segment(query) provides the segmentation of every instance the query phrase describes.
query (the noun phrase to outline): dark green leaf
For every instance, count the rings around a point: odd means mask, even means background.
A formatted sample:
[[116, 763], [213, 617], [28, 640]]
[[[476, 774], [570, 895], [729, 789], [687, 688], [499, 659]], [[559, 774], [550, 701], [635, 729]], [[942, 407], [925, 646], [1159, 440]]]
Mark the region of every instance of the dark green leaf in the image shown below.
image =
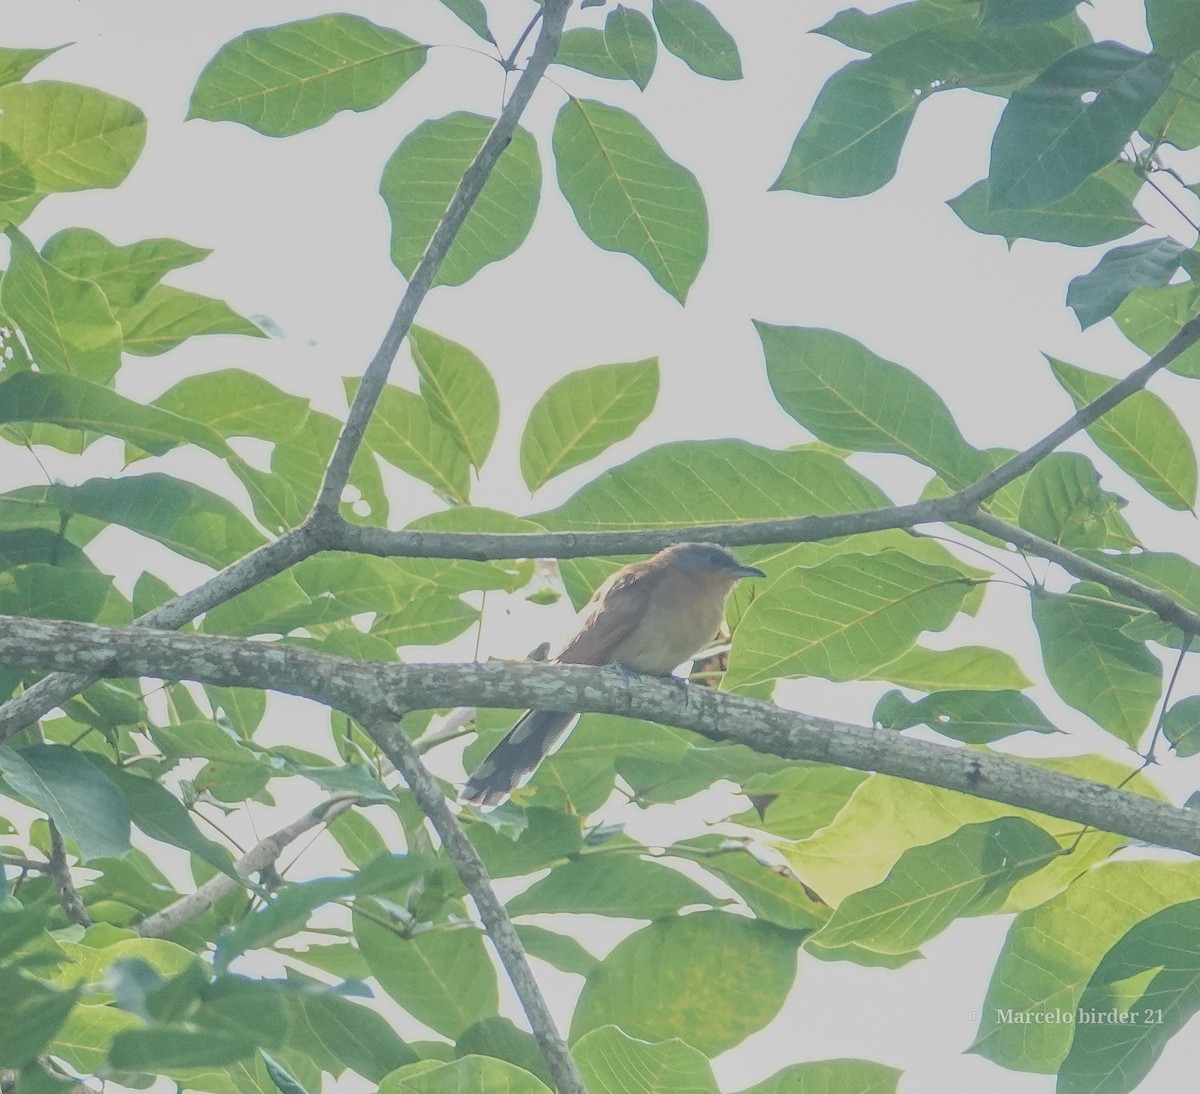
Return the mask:
[[495, 41], [488, 25], [487, 13], [482, 0], [441, 0], [442, 4], [452, 12], [464, 23], [481, 38], [490, 43]]
[[[378, 189], [392, 219], [391, 254], [393, 263], [407, 278], [411, 278], [467, 167], [473, 161], [495, 121], [491, 118], [461, 111], [421, 123], [403, 139], [384, 167]], [[434, 285], [462, 285], [488, 264], [510, 256], [521, 246], [533, 225], [541, 190], [541, 167], [535, 141], [527, 131], [518, 127], [454, 240], [436, 276]]]
[[766, 923], [715, 910], [659, 920], [623, 939], [588, 978], [570, 1025], [572, 1043], [593, 1029], [619, 1021], [625, 1034], [642, 1040], [659, 1041], [678, 1037], [710, 1057], [738, 1044], [776, 1018], [794, 982], [797, 936]]
[[701, 268], [708, 248], [708, 217], [704, 196], [693, 173], [669, 157], [641, 120], [623, 110], [591, 100], [571, 99], [560, 111], [554, 128], [553, 145], [559, 185], [584, 233], [600, 248], [629, 254], [643, 266], [660, 286], [683, 304]]
[[129, 850], [130, 814], [117, 788], [80, 752], [66, 746], [36, 744], [15, 751], [0, 745], [0, 768], [9, 786], [48, 814], [65, 837], [77, 846], [83, 861], [107, 855], [120, 856]]
[[976, 232], [1003, 236], [1010, 243], [1019, 237], [1078, 246], [1091, 246], [1113, 241], [1139, 229], [1145, 223], [1135, 210], [1132, 200], [1143, 183], [1128, 163], [1114, 163], [1086, 179], [1075, 192], [1043, 208], [1012, 210], [993, 210], [989, 208], [989, 183], [985, 178], [948, 203], [963, 223]]
[[527, 485], [532, 493], [552, 478], [597, 456], [613, 444], [630, 436], [654, 409], [659, 389], [658, 363], [656, 357], [638, 362], [598, 366], [571, 373], [552, 384], [535, 405], [526, 424], [521, 443], [521, 471]]
[[463, 1032], [457, 1039], [455, 1045], [455, 1056], [459, 1058], [473, 1055], [490, 1057], [511, 1063], [548, 1084], [553, 1082], [537, 1043], [531, 1033], [517, 1028], [509, 1019], [495, 1016], [476, 1023]]
[[701, 75], [720, 80], [736, 80], [742, 78], [741, 60], [736, 43], [707, 7], [695, 0], [653, 0], [652, 15], [665, 48], [685, 62], [692, 70]]
[[192, 95], [187, 117], [234, 121], [270, 136], [288, 136], [322, 125], [341, 110], [366, 111], [381, 105], [424, 65], [427, 49], [391, 28], [381, 27], [358, 15], [339, 13], [248, 31], [224, 45], [202, 71]]
[[898, 691], [890, 691], [878, 701], [872, 716], [873, 722], [898, 731], [924, 724], [948, 737], [970, 744], [987, 744], [1022, 732], [1053, 733], [1057, 731], [1033, 701], [1017, 691], [960, 690], [933, 693], [911, 703]]
[[336, 1075], [348, 1067], [370, 1082], [376, 1083], [393, 1070], [416, 1060], [416, 1055], [377, 1011], [331, 992], [297, 994], [293, 1003], [303, 1024], [291, 1031], [290, 1040], [298, 1050], [312, 1053], [316, 1045], [334, 1065], [330, 1070]]
[[[120, 366], [122, 342], [121, 331], [100, 289], [90, 282], [67, 276], [45, 261], [17, 228], [8, 228], [12, 259], [0, 285], [0, 306], [23, 333], [35, 363], [45, 372], [66, 372], [103, 384], [110, 382]], [[0, 116], [0, 135], [5, 120]], [[1, 101], [7, 88], [0, 88]]]
[[1163, 733], [1179, 757], [1189, 757], [1200, 753], [1200, 697], [1191, 696], [1176, 703], [1167, 711], [1163, 719]]
[[717, 900], [698, 884], [679, 872], [637, 856], [604, 854], [583, 857], [554, 868], [549, 875], [508, 902], [510, 915], [566, 912], [596, 914], [641, 919], [653, 919], [674, 913], [689, 905], [713, 905]]
[[619, 80], [629, 79], [628, 75], [608, 54], [603, 30], [591, 28], [575, 28], [566, 31], [562, 37], [559, 49], [555, 56], [555, 62], [603, 78]]
[[5, 1020], [0, 1025], [0, 1068], [18, 1069], [32, 1062], [57, 1033], [78, 998], [78, 989], [60, 991], [32, 978], [24, 976], [16, 969], [0, 967], [0, 998], [5, 999]]
[[[1151, 494], [1170, 508], [1187, 511], [1194, 508], [1197, 494], [1197, 467], [1196, 454], [1188, 434], [1168, 404], [1149, 391], [1137, 391], [1086, 428], [1098, 447]], [[1117, 381], [1049, 357], [1055, 376], [1079, 409], [1103, 395]]]
[[754, 322], [763, 345], [768, 379], [782, 408], [823, 442], [852, 451], [892, 452], [906, 455], [933, 469], [958, 488], [968, 484], [987, 469], [982, 455], [964, 440], [948, 408], [935, 391], [912, 371], [878, 357], [856, 341], [838, 332], [812, 328], [782, 327], [758, 321]]
[[1015, 883], [1063, 853], [1057, 841], [1042, 829], [1020, 817], [1003, 817], [996, 820], [963, 826], [943, 840], [905, 850], [882, 883], [850, 895], [840, 904], [815, 939], [824, 946], [835, 947], [856, 944], [886, 953], [901, 954], [914, 950], [937, 935], [957, 917], [994, 910]]
[[1075, 312], [1082, 328], [1086, 328], [1113, 314], [1132, 291], [1144, 288], [1156, 288], [1167, 284], [1178, 269], [1186, 247], [1172, 239], [1162, 238], [1116, 248], [1106, 253], [1090, 273], [1073, 278], [1068, 286], [1067, 303]]
[[1002, 26], [1022, 26], [1048, 22], [1073, 12], [1080, 0], [984, 0], [982, 19], [983, 25]]
[[1079, 1014], [1113, 1015], [1111, 1022], [1078, 1022], [1069, 1052], [1060, 1069], [1058, 1087], [1062, 1094], [1119, 1094], [1136, 1090], [1157, 1061], [1167, 1043], [1200, 1008], [1200, 900], [1190, 900], [1161, 910], [1134, 925], [1104, 956], [1079, 1000]]
[[468, 831], [491, 877], [504, 877], [532, 873], [578, 852], [582, 846], [581, 819], [577, 816], [539, 807], [530, 807], [523, 815], [528, 824], [514, 836], [484, 824], [473, 824]]
[[657, 39], [649, 19], [639, 12], [619, 4], [607, 15], [604, 32], [606, 49], [610, 57], [641, 90], [645, 90], [653, 73], [657, 56]]
[[1102, 727], [1132, 748], [1137, 746], [1161, 693], [1161, 664], [1142, 643], [1126, 637], [1120, 629], [1130, 616], [1118, 606], [1078, 602], [1067, 597], [1042, 593], [1033, 598], [1033, 618], [1039, 635], [1046, 672], [1054, 689], [1065, 702], [1091, 717]]
[[516, 930], [529, 956], [545, 961], [559, 970], [587, 977], [600, 961], [589, 952], [574, 938], [531, 924], [517, 924]]
[[1147, 24], [1156, 53], [1175, 61], [1180, 61], [1200, 51], [1200, 27], [1195, 18], [1195, 7], [1187, 0], [1147, 0], [1146, 9]]
[[1161, 57], [1143, 54], [1113, 41], [1085, 45], [1059, 58], [1029, 84], [1014, 93], [999, 122], [992, 142], [989, 197], [992, 209], [1025, 209], [1047, 205], [1071, 194], [1089, 176], [1116, 159], [1129, 136], [1168, 85], [1174, 67]]

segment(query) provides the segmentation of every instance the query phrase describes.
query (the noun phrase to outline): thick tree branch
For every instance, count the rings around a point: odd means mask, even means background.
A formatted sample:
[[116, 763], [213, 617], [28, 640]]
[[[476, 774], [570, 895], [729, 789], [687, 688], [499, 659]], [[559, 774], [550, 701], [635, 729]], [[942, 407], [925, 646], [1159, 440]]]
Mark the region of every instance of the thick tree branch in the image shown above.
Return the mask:
[[1077, 578], [1096, 582], [1149, 608], [1167, 623], [1177, 626], [1187, 634], [1200, 635], [1200, 614], [1181, 605], [1168, 595], [1137, 580], [1115, 571], [987, 513], [979, 511], [962, 522], [1056, 564]]
[[[353, 795], [337, 795], [306, 813], [288, 825], [263, 839], [234, 864], [236, 872], [246, 878], [272, 865], [289, 845], [306, 832], [331, 820], [353, 804], [356, 799]], [[134, 928], [141, 937], [165, 938], [209, 909], [220, 900], [241, 887], [237, 881], [225, 874], [218, 874], [202, 884], [192, 893], [182, 897], [158, 912], [145, 918]], [[253, 888], [253, 883], [247, 880], [246, 887]]]
[[1144, 388], [1152, 376], [1168, 366], [1184, 352], [1200, 341], [1200, 315], [1187, 321], [1163, 348], [1142, 365], [1090, 403], [1079, 409], [1075, 415], [1034, 444], [1002, 464], [957, 495], [962, 501], [977, 505], [1026, 473], [1070, 437], [1084, 429], [1132, 395]]
[[[198, 587], [155, 608], [135, 621], [135, 626], [162, 629], [176, 628], [290, 567], [318, 550], [313, 530], [303, 526], [262, 547], [227, 567]], [[0, 742], [34, 722], [52, 709], [76, 695], [106, 673], [102, 668], [90, 676], [78, 673], [54, 674], [39, 681], [19, 696], [0, 705]]]
[[708, 688], [681, 688], [677, 682], [648, 678], [631, 680], [617, 669], [530, 664], [406, 665], [355, 662], [277, 643], [0, 616], [0, 660], [17, 666], [57, 668], [269, 689], [313, 699], [369, 722], [400, 717], [410, 710], [465, 705], [613, 713], [688, 729], [712, 740], [738, 742], [763, 753], [883, 773], [1035, 811], [1162, 846], [1200, 855], [1200, 814], [1145, 797], [1000, 756], [902, 737], [894, 733], [802, 714]]
[[514, 987], [559, 1094], [586, 1094], [586, 1088], [565, 1044], [529, 965], [525, 950], [502, 903], [496, 897], [485, 866], [448, 805], [440, 787], [424, 766], [417, 751], [405, 735], [390, 721], [374, 720], [366, 723], [368, 731], [406, 782], [422, 810], [430, 820], [465, 887], [473, 898], [484, 926]]
[[520, 117], [557, 51], [570, 0], [545, 0], [539, 37], [513, 92], [476, 156], [464, 174], [407, 287], [388, 330], [364, 374], [321, 485], [312, 518], [319, 520], [335, 515], [354, 460], [395, 357], [456, 236], [504, 150], [509, 146]]

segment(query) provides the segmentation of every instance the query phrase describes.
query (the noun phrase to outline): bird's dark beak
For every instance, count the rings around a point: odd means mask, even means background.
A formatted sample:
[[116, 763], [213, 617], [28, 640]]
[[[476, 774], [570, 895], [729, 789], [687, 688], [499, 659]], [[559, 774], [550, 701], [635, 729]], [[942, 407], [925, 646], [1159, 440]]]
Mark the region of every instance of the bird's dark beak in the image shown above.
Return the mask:
[[753, 577], [765, 578], [766, 574], [760, 569], [751, 566], [739, 565], [734, 570], [735, 575], [740, 578]]

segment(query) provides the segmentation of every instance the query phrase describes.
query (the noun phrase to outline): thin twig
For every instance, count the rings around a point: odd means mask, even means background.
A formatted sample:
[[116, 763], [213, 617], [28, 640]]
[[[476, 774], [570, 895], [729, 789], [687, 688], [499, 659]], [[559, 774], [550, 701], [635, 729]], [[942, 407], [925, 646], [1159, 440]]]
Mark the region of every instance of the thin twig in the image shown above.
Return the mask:
[[0, 863], [27, 872], [52, 873], [52, 864], [47, 861], [27, 858], [19, 855], [3, 853], [0, 857]]
[[1153, 735], [1144, 757], [1147, 765], [1156, 762], [1155, 750], [1162, 731], [1172, 695], [1185, 658], [1196, 636], [1192, 633], [1186, 633], [1180, 647], [1177, 659], [1162, 700]]
[[431, 822], [464, 885], [473, 899], [481, 919], [517, 994], [559, 1094], [586, 1094], [586, 1089], [533, 974], [524, 948], [503, 905], [496, 896], [484, 864], [449, 807], [439, 786], [425, 767], [411, 742], [392, 722], [377, 720], [366, 723], [369, 733], [404, 779], [422, 810]]
[[514, 71], [516, 58], [520, 50], [542, 17], [543, 10], [540, 6], [535, 12], [526, 27], [522, 32], [507, 58], [502, 62], [506, 71]]
[[[250, 877], [274, 864], [288, 845], [310, 829], [329, 822], [355, 802], [358, 797], [351, 795], [335, 795], [278, 831], [264, 838], [235, 863], [235, 871], [248, 881], [244, 887], [253, 888]], [[145, 918], [134, 928], [141, 937], [165, 938], [206, 911], [223, 898], [244, 886], [226, 874], [217, 874], [199, 886], [193, 893], [185, 895], [158, 912]]]
[[362, 723], [397, 718], [410, 710], [442, 708], [448, 703], [494, 707], [611, 713], [687, 729], [716, 741], [731, 741], [790, 760], [806, 760], [883, 773], [1035, 811], [1162, 846], [1200, 854], [1200, 814], [1018, 760], [899, 736], [894, 733], [811, 716], [707, 687], [682, 689], [677, 682], [642, 677], [630, 688], [628, 675], [611, 668], [515, 663], [433, 665], [356, 662], [278, 643], [27, 618], [0, 617], [0, 661], [20, 667], [107, 669], [118, 675], [191, 680], [201, 683], [259, 688], [305, 697], [350, 714]]
[[467, 168], [413, 275], [380, 345], [364, 373], [326, 471], [309, 521], [319, 523], [336, 514], [352, 465], [362, 443], [368, 423], [386, 383], [394, 358], [458, 233], [500, 157], [510, 143], [521, 116], [557, 50], [570, 0], [544, 0], [542, 25], [536, 45], [514, 90], [471, 165]]
[[74, 884], [67, 859], [63, 838], [55, 822], [50, 819], [49, 830], [51, 845], [51, 853], [49, 859], [50, 872], [54, 878], [58, 891], [60, 903], [69, 922], [86, 927], [91, 926], [93, 922]]

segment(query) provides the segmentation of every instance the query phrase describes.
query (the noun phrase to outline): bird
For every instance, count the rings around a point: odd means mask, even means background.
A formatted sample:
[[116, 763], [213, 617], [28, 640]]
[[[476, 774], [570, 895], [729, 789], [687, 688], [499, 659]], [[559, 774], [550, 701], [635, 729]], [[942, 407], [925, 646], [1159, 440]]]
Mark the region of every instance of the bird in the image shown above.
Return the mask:
[[[669, 546], [648, 559], [625, 566], [602, 584], [581, 613], [579, 628], [550, 662], [567, 665], [615, 665], [634, 673], [667, 676], [706, 645], [720, 631], [726, 599], [734, 584], [745, 577], [765, 577], [763, 570], [742, 564], [728, 549], [712, 543], [685, 542]], [[578, 714], [529, 710], [470, 775], [459, 797], [464, 802], [484, 807], [501, 804], [533, 772], [570, 730]]]

